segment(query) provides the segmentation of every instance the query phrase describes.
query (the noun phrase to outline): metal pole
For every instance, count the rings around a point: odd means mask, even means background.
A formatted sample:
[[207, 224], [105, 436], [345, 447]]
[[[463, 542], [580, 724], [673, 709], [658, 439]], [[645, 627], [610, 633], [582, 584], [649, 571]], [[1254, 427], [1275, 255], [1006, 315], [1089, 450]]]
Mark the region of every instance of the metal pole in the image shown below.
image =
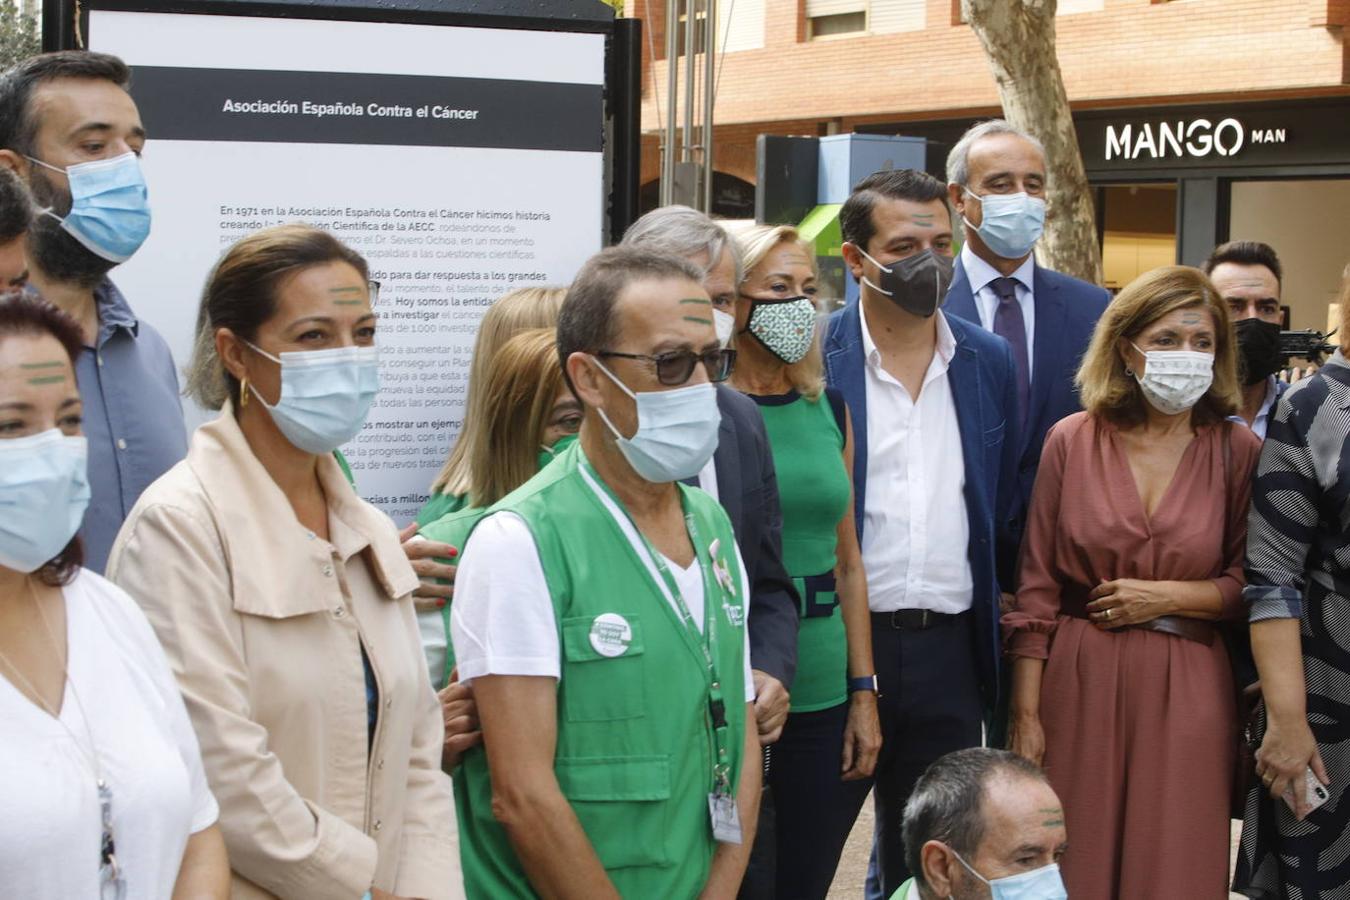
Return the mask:
[[681, 162], [693, 162], [693, 131], [694, 123], [695, 87], [697, 75], [696, 64], [697, 12], [697, 0], [684, 0], [686, 7], [685, 38], [684, 42], [685, 62], [685, 73], [683, 123], [681, 138]]
[[702, 208], [705, 213], [712, 214], [714, 169], [713, 160], [714, 136], [715, 72], [717, 23], [716, 18], [717, 0], [703, 0], [708, 5], [705, 21], [704, 67], [703, 82], [702, 169]]
[[675, 0], [666, 0], [666, 14], [665, 43], [667, 70], [667, 101], [666, 124], [662, 153], [662, 166], [660, 190], [660, 204], [665, 207], [673, 202], [673, 193], [676, 152], [676, 124], [678, 76], [677, 41], [678, 16]]
[[608, 57], [609, 115], [611, 119], [612, 162], [609, 209], [610, 241], [617, 244], [626, 230], [638, 216], [640, 184], [640, 153], [642, 19], [620, 17], [615, 19]]

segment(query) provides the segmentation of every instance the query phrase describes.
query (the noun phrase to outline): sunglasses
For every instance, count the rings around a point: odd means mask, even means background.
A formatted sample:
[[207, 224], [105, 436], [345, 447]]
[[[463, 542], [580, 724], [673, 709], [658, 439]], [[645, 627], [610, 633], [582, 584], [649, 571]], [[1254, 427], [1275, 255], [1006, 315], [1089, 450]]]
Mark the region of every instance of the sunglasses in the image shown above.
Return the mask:
[[736, 357], [736, 350], [719, 348], [701, 353], [685, 350], [668, 351], [654, 356], [610, 351], [599, 351], [596, 356], [604, 358], [613, 357], [646, 361], [653, 364], [660, 384], [670, 386], [684, 385], [693, 374], [696, 364], [702, 362], [707, 372], [709, 380], [715, 383], [725, 381], [733, 371]]

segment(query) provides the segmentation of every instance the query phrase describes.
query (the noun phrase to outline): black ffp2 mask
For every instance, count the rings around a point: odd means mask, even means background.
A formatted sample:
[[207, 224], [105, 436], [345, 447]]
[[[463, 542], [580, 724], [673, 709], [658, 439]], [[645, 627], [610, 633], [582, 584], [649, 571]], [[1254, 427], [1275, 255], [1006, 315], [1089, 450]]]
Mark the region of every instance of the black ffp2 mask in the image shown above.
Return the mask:
[[879, 268], [881, 285], [872, 284], [864, 275], [863, 282], [887, 296], [901, 308], [914, 315], [926, 318], [931, 317], [942, 304], [953, 277], [954, 259], [930, 250], [896, 261], [886, 268], [859, 247], [859, 252]]
[[1280, 352], [1280, 340], [1281, 326], [1254, 318], [1237, 321], [1235, 325], [1236, 336], [1242, 367], [1243, 383], [1248, 386], [1257, 384], [1274, 374], [1286, 363]]

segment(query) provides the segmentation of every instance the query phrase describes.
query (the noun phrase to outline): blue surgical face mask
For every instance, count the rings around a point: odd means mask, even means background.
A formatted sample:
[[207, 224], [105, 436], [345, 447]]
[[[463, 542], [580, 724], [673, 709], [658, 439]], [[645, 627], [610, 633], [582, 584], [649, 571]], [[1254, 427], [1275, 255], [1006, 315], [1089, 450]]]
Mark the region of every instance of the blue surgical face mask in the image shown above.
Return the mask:
[[665, 391], [633, 392], [597, 359], [596, 364], [616, 385], [636, 403], [638, 427], [632, 438], [624, 438], [601, 409], [599, 415], [616, 439], [620, 451], [639, 476], [652, 483], [669, 483], [696, 476], [712, 457], [718, 445], [721, 414], [717, 404], [715, 386], [710, 382]]
[[719, 344], [723, 349], [729, 347], [735, 330], [735, 316], [718, 309], [713, 309], [713, 316], [714, 326]]
[[71, 209], [64, 217], [56, 215], [50, 208], [42, 212], [61, 222], [63, 229], [88, 250], [100, 257], [114, 263], [125, 262], [139, 249], [149, 234], [151, 222], [147, 188], [136, 153], [129, 152], [117, 157], [78, 164], [62, 169], [28, 156], [31, 162], [67, 175], [71, 199]]
[[989, 887], [992, 900], [1067, 900], [1067, 892], [1063, 883], [1058, 864], [1054, 863], [1035, 870], [1011, 876], [991, 880], [987, 879], [978, 872], [958, 854], [953, 851], [954, 855], [971, 874]]
[[250, 383], [253, 396], [267, 408], [280, 431], [296, 448], [318, 455], [330, 453], [350, 441], [362, 429], [379, 387], [379, 358], [377, 347], [345, 347], [303, 352], [283, 352], [279, 358], [245, 342], [256, 352], [281, 366], [281, 394], [276, 405], [269, 405]]
[[24, 573], [36, 571], [62, 551], [78, 531], [90, 499], [90, 489], [87, 477], [87, 443], [85, 437], [67, 436], [56, 428], [33, 436], [0, 441], [0, 565]]
[[963, 215], [963, 224], [977, 233], [991, 251], [1005, 259], [1019, 259], [1029, 254], [1043, 233], [1046, 210], [1045, 201], [1022, 192], [1014, 194], [987, 194], [982, 197], [965, 188], [965, 193], [981, 202], [983, 223], [976, 229]]

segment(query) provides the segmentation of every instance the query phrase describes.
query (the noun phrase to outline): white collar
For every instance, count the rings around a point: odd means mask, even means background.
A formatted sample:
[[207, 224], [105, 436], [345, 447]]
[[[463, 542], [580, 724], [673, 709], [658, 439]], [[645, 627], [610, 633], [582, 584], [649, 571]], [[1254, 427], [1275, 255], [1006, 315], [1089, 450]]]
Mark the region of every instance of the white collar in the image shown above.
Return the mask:
[[[943, 312], [940, 309], [934, 313], [937, 319], [936, 355], [942, 362], [944, 368], [951, 363], [956, 347], [956, 340]], [[871, 335], [866, 321], [865, 306], [863, 299], [859, 297], [859, 313], [864, 354], [867, 364], [880, 367], [880, 353]]]
[[[990, 264], [975, 254], [967, 241], [961, 252], [961, 261], [970, 284], [972, 295], [976, 295], [996, 279], [1004, 276]], [[1034, 272], [1035, 264], [1033, 252], [1010, 276], [1030, 291], [1034, 291]]]

